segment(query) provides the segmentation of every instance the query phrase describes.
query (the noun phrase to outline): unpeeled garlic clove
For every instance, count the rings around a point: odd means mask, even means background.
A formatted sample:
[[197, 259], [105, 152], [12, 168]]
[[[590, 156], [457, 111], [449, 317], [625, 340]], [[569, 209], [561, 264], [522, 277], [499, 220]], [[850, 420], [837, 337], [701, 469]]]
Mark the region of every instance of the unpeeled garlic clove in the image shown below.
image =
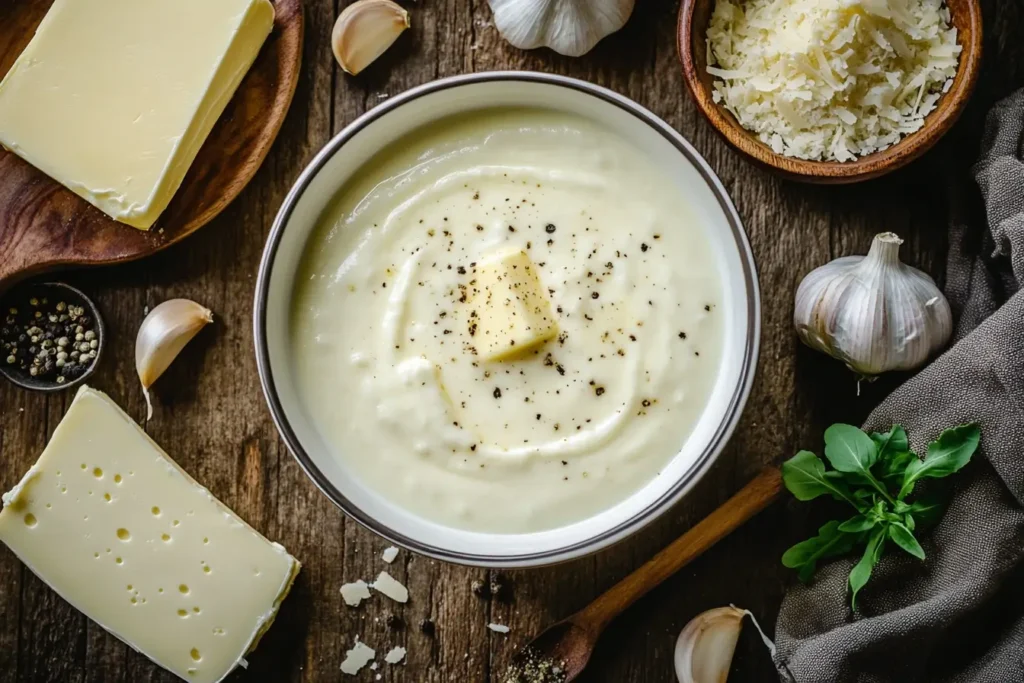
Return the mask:
[[408, 12], [390, 0], [359, 0], [343, 9], [335, 24], [332, 35], [332, 49], [341, 68], [349, 74], [356, 75], [383, 54], [410, 25]]
[[675, 652], [675, 669], [679, 683], [726, 683], [744, 617], [748, 612], [732, 606], [709, 610], [697, 616], [686, 625], [678, 637]]
[[147, 420], [152, 418], [153, 410], [148, 389], [163, 373], [188, 342], [206, 325], [213, 321], [212, 311], [193, 301], [185, 299], [173, 299], [164, 302], [153, 308], [144, 320], [137, 335], [135, 350], [136, 369], [147, 401]]
[[494, 15], [495, 25], [501, 35], [514, 46], [521, 49], [547, 47], [563, 55], [577, 57], [589, 52], [600, 40], [623, 27], [628, 20], [634, 8], [634, 0], [488, 0]]
[[842, 257], [818, 268], [805, 277], [798, 288], [795, 301], [794, 322], [798, 335], [805, 344], [842, 361], [853, 371], [866, 378], [892, 370], [910, 370], [920, 366], [933, 354], [945, 346], [952, 334], [952, 317], [949, 305], [943, 294], [928, 275], [899, 261], [898, 253], [902, 240], [894, 233], [883, 233], [875, 236], [867, 256]]

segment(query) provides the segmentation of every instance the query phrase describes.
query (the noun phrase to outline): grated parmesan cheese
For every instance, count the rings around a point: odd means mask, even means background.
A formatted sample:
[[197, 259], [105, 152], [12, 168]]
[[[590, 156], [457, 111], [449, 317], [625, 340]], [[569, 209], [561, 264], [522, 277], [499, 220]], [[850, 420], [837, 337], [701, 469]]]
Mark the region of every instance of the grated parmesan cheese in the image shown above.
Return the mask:
[[348, 675], [356, 675], [364, 667], [375, 658], [376, 652], [364, 643], [360, 642], [356, 637], [356, 641], [352, 649], [348, 650], [341, 666], [341, 671]]
[[397, 602], [404, 603], [408, 601], [409, 596], [407, 588], [386, 572], [382, 571], [374, 582], [370, 584], [370, 587]]
[[364, 599], [368, 599], [371, 596], [368, 585], [364, 580], [357, 580], [356, 582], [344, 584], [340, 590], [342, 596], [345, 603], [352, 607], [358, 607]]
[[777, 153], [804, 159], [847, 161], [890, 147], [904, 136], [919, 130], [955, 77], [961, 48], [947, 8], [937, 0], [717, 0], [707, 33], [708, 72], [716, 78], [712, 97]]

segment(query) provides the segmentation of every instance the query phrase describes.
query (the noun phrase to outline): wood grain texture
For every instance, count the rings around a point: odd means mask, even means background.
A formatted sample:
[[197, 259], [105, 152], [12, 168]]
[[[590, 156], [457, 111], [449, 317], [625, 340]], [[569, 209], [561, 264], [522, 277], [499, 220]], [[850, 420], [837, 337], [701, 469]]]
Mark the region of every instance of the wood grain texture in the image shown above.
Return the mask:
[[[954, 130], [920, 161], [885, 178], [850, 187], [818, 187], [794, 183], [752, 166], [725, 144], [696, 108], [681, 79], [675, 45], [678, 4], [672, 0], [641, 1], [627, 27], [580, 60], [510, 48], [497, 36], [485, 0], [404, 0], [414, 25], [383, 57], [355, 79], [335, 67], [329, 41], [334, 18], [347, 1], [305, 0], [306, 36], [296, 98], [272, 151], [250, 184], [205, 230], [141, 262], [69, 273], [66, 279], [94, 297], [107, 319], [109, 344], [93, 382], [142, 422], [146, 409], [133, 367], [133, 338], [147, 307], [179, 295], [210, 305], [216, 317], [154, 386], [156, 414], [145, 428], [181, 465], [260, 531], [289, 548], [304, 564], [295, 589], [246, 670], [234, 673], [230, 683], [372, 683], [376, 672], [388, 683], [494, 683], [518, 646], [592, 601], [715, 509], [761, 470], [803, 448], [820, 449], [822, 430], [833, 421], [859, 422], [903, 377], [886, 377], [857, 391], [855, 378], [839, 364], [798, 344], [791, 325], [793, 293], [804, 273], [836, 256], [865, 252], [874, 233], [891, 229], [905, 238], [902, 257], [942, 280], [947, 220], [976, 220], [977, 192], [968, 171], [977, 155], [985, 111], [995, 100], [1024, 85], [1024, 1], [984, 0], [986, 59], [973, 100]], [[340, 584], [379, 573], [386, 544], [347, 519], [312, 486], [277, 437], [259, 388], [251, 336], [253, 284], [261, 249], [277, 208], [301, 169], [333, 134], [384, 98], [438, 77], [500, 68], [541, 70], [575, 76], [612, 88], [649, 108], [687, 136], [720, 176], [744, 220], [759, 268], [764, 318], [758, 378], [740, 425], [722, 457], [685, 500], [639, 535], [595, 556], [552, 568], [501, 573], [445, 565], [403, 552], [388, 570], [410, 586], [411, 602], [400, 606], [377, 596], [356, 610], [343, 605]], [[816, 506], [789, 501], [770, 507], [639, 601], [608, 626], [581, 681], [588, 683], [668, 683], [676, 635], [691, 618], [705, 609], [733, 603], [752, 611], [771, 636], [782, 592], [796, 578], [778, 562], [783, 550], [817, 528]], [[0, 547], [0, 683], [171, 683], [176, 680], [70, 609]], [[38, 456], [71, 397], [34, 395], [0, 382], [0, 490], [11, 488]], [[356, 635], [383, 652], [398, 643], [410, 650], [405, 664], [347, 678], [338, 669]], [[729, 683], [762, 683], [776, 678], [764, 647], [751, 628], [743, 629]], [[500, 596], [478, 597], [469, 588], [475, 579], [507, 586]], [[947, 187], [964, 194], [963, 213], [950, 214]], [[436, 635], [428, 638], [417, 626], [427, 616], [436, 622]], [[486, 631], [490, 620], [511, 626], [508, 637]], [[385, 624], [386, 612], [402, 617], [403, 627], [392, 632]], [[9, 16], [17, 0], [0, 0], [0, 23]]]
[[577, 680], [591, 658], [596, 645], [608, 624], [636, 602], [779, 498], [783, 488], [781, 471], [770, 465], [722, 505], [581, 610], [548, 628], [517, 653], [513, 662], [519, 668], [526, 671], [532, 658], [538, 657], [562, 664], [566, 683]]
[[[150, 230], [144, 231], [118, 223], [12, 153], [0, 148], [0, 285], [0, 291], [18, 279], [63, 266], [97, 265], [132, 260], [151, 254], [182, 239], [215, 218], [245, 188], [269, 152], [293, 98], [301, 62], [303, 19], [301, 0], [274, 0], [276, 14], [274, 27], [255, 62], [205, 142], [171, 203]], [[5, 75], [32, 36], [53, 0], [6, 0], [0, 4], [0, 78]]]
[[707, 53], [706, 32], [716, 0], [682, 0], [679, 16], [677, 45], [685, 81], [699, 109], [724, 139], [752, 161], [789, 179], [822, 184], [849, 184], [879, 177], [906, 165], [923, 155], [951, 129], [965, 108], [976, 84], [982, 57], [983, 22], [979, 0], [947, 0], [952, 24], [956, 29], [962, 51], [956, 76], [950, 89], [939, 101], [936, 109], [926, 118], [924, 126], [914, 134], [905, 137], [890, 148], [847, 162], [824, 162], [803, 160], [778, 154], [739, 124], [734, 116], [712, 98], [714, 78], [707, 72]]

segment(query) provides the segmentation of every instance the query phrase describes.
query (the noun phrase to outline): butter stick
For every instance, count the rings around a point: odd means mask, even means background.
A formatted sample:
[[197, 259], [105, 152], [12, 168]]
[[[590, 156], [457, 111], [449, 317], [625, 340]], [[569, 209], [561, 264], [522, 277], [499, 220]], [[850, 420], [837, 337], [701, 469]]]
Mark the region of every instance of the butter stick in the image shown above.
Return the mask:
[[105, 394], [83, 386], [41, 456], [19, 484], [3, 498], [4, 507], [0, 514], [0, 538], [31, 570], [71, 604], [124, 642], [181, 678], [198, 683], [216, 683], [237, 666], [271, 624], [301, 565], [283, 547], [264, 538], [186, 474]]
[[34, 36], [0, 84], [0, 143], [116, 220], [144, 230], [150, 228], [172, 199], [198, 152], [255, 59], [274, 23], [274, 7], [268, 0], [55, 0]]

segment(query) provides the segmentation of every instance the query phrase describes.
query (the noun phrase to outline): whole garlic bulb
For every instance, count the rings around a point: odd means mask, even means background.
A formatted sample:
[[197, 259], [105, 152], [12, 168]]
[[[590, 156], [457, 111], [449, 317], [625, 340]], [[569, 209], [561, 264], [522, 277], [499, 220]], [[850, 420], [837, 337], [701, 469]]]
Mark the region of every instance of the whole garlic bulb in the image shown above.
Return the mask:
[[899, 261], [898, 253], [902, 240], [892, 232], [875, 235], [868, 255], [839, 258], [810, 272], [800, 284], [796, 295], [794, 321], [799, 336], [805, 344], [842, 361], [852, 370], [863, 376], [873, 376], [891, 370], [909, 370], [920, 366], [934, 353], [946, 345], [952, 333], [952, 315], [947, 301], [932, 279], [926, 274]]
[[623, 27], [631, 15], [635, 0], [488, 0], [494, 15], [494, 22], [500, 34], [514, 46], [521, 49], [548, 47], [561, 54], [576, 57], [589, 52], [601, 39]]

